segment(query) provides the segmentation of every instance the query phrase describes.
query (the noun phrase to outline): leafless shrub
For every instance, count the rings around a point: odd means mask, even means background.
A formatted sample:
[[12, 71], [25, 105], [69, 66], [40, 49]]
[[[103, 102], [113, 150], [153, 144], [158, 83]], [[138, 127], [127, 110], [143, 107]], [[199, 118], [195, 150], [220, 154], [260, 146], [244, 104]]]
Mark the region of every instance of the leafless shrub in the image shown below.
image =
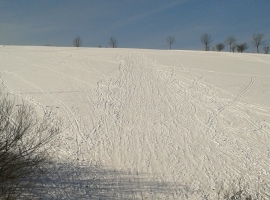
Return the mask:
[[75, 47], [81, 47], [82, 43], [81, 37], [79, 36], [77, 36], [73, 41], [74, 48]]
[[43, 116], [39, 116], [33, 106], [28, 105], [24, 102], [20, 103], [6, 93], [0, 90], [0, 173], [0, 199], [16, 199], [28, 193], [34, 185], [34, 180], [43, 173], [43, 168], [48, 158], [47, 147], [52, 138], [60, 131], [60, 126], [59, 121], [53, 119], [50, 112], [45, 113]]
[[269, 46], [264, 46], [264, 48], [263, 49], [265, 54], [268, 54], [269, 52]]
[[216, 195], [215, 199], [220, 200], [264, 200], [269, 199], [269, 188], [264, 182], [259, 179], [255, 181], [247, 181], [243, 178], [239, 178], [239, 179], [234, 180], [229, 183], [225, 186], [225, 182], [221, 182], [216, 184]]
[[241, 44], [237, 44], [236, 47], [237, 51], [240, 52], [244, 52], [247, 48], [248, 50], [248, 46], [247, 43], [239, 43]]
[[222, 43], [218, 43], [217, 45], [216, 43], [216, 50], [218, 51], [222, 51], [225, 47], [226, 46]]

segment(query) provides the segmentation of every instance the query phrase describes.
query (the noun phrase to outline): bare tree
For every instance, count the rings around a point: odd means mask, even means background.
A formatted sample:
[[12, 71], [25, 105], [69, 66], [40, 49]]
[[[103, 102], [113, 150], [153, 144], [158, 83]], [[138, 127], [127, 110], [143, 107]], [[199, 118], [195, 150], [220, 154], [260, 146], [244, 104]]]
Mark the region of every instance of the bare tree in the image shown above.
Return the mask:
[[200, 38], [200, 39], [202, 43], [205, 47], [205, 51], [211, 50], [210, 49], [210, 45], [212, 41], [212, 40], [211, 36], [207, 34], [203, 34]]
[[171, 46], [174, 42], [175, 44], [175, 38], [171, 36], [168, 36], [167, 39], [168, 44], [169, 43], [170, 49], [171, 51]]
[[235, 52], [236, 44], [233, 44], [231, 47], [231, 51], [234, 52]]
[[0, 91], [0, 173], [0, 199], [16, 199], [23, 195], [28, 194], [35, 184], [35, 179], [43, 173], [42, 169], [47, 161], [48, 155], [46, 146], [60, 130], [60, 126], [52, 119], [51, 112], [47, 112], [41, 119], [35, 111], [34, 107], [27, 105], [24, 103], [19, 104], [13, 100], [7, 95]]
[[82, 43], [81, 37], [79, 36], [77, 36], [73, 41], [73, 45], [76, 47], [81, 47]]
[[251, 43], [255, 48], [256, 46], [257, 52], [258, 54], [259, 52], [259, 47], [260, 45], [264, 45], [266, 44], [266, 40], [263, 40], [264, 36], [264, 35], [260, 33], [258, 34], [254, 34], [252, 38]]
[[229, 45], [230, 49], [230, 53], [232, 50], [232, 45], [234, 45], [236, 41], [236, 40], [233, 36], [229, 36], [225, 41], [225, 43]]
[[265, 54], [268, 54], [269, 50], [269, 46], [264, 46], [264, 48], [263, 49]]
[[242, 52], [246, 50], [247, 48], [248, 50], [248, 46], [246, 42], [245, 43], [241, 43], [236, 45], [236, 48], [238, 52]]
[[217, 45], [216, 43], [216, 50], [218, 51], [222, 51], [225, 47], [226, 46], [222, 43], [218, 43]]
[[110, 37], [109, 42], [109, 43], [112, 48], [116, 48], [118, 43], [117, 39], [113, 37]]

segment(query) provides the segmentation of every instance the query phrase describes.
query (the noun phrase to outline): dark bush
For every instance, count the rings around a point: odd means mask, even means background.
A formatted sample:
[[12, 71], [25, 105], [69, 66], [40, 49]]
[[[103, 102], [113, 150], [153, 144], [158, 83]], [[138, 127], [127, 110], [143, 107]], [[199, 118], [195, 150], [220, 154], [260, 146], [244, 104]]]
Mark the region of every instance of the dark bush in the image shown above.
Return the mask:
[[0, 199], [16, 199], [21, 196], [27, 194], [34, 186], [34, 180], [44, 172], [43, 169], [48, 159], [47, 147], [52, 139], [60, 130], [59, 120], [52, 117], [52, 112], [46, 112], [42, 115], [38, 114], [34, 107], [22, 101], [20, 103], [2, 90], [0, 92], [0, 173]]

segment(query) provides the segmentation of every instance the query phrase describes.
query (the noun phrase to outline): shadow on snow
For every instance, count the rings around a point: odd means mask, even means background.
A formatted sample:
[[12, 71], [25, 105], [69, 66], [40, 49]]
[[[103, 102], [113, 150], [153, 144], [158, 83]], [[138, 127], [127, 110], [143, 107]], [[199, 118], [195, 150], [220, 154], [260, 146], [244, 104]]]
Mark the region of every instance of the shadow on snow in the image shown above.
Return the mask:
[[156, 181], [152, 181], [149, 174], [142, 174], [106, 169], [104, 167], [96, 166], [90, 166], [76, 165], [65, 163], [52, 163], [47, 169], [47, 173], [43, 177], [36, 180], [36, 187], [31, 191], [30, 198], [33, 199], [95, 199], [99, 200], [122, 199], [144, 199], [145, 196], [148, 199], [157, 199], [172, 198], [175, 196], [179, 197], [179, 195], [184, 197], [189, 193], [193, 193], [186, 185], [177, 185], [170, 183]]

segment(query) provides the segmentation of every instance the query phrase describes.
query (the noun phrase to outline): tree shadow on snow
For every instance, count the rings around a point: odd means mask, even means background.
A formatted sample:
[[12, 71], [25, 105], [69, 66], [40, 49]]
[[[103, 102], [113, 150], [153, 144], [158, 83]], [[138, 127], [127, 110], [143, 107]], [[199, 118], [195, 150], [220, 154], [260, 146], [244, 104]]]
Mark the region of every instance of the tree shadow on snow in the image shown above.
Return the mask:
[[129, 172], [106, 169], [99, 166], [92, 166], [74, 165], [66, 163], [51, 163], [47, 170], [47, 174], [36, 180], [36, 187], [33, 189], [29, 198], [34, 199], [87, 199], [108, 200], [112, 199], [116, 200], [131, 199], [173, 199], [180, 196], [184, 197], [189, 193], [193, 193], [186, 185], [176, 185], [171, 183], [152, 181], [149, 174], [134, 174]]

